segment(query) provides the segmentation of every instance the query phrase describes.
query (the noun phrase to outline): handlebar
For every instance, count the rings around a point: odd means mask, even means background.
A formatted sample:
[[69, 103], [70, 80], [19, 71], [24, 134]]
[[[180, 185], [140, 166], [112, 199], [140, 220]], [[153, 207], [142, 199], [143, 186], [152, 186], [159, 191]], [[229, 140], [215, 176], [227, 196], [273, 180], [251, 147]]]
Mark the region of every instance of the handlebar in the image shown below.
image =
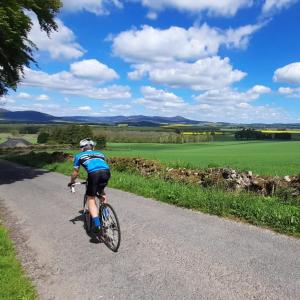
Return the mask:
[[75, 182], [75, 183], [71, 185], [71, 192], [74, 193], [75, 193], [75, 186], [78, 185], [85, 185], [88, 183], [85, 181], [83, 182]]

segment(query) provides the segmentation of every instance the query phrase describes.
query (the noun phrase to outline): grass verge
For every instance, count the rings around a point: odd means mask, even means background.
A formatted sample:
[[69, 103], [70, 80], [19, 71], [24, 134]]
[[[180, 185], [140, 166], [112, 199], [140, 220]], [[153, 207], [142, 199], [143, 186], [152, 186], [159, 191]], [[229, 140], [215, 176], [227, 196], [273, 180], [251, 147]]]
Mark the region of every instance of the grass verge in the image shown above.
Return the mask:
[[26, 278], [19, 262], [17, 261], [14, 249], [8, 235], [7, 231], [0, 222], [0, 300], [28, 300], [37, 299], [36, 293], [34, 288], [30, 281]]
[[[140, 174], [112, 170], [112, 178], [110, 181], [109, 186], [138, 194], [143, 196], [153, 198], [168, 203], [183, 207], [200, 211], [207, 213], [224, 217], [238, 219], [256, 225], [270, 228], [278, 232], [300, 237], [300, 206], [290, 204], [281, 202], [279, 198], [257, 196], [250, 193], [237, 193], [227, 192], [213, 188], [204, 188], [194, 185], [188, 185], [177, 182], [172, 182], [164, 181], [160, 178], [152, 177], [143, 178]], [[12, 157], [9, 159], [24, 164], [70, 175], [72, 171], [72, 162], [52, 163], [48, 163], [44, 161], [40, 157], [25, 155], [24, 156]], [[85, 178], [85, 172], [81, 170], [80, 177]]]

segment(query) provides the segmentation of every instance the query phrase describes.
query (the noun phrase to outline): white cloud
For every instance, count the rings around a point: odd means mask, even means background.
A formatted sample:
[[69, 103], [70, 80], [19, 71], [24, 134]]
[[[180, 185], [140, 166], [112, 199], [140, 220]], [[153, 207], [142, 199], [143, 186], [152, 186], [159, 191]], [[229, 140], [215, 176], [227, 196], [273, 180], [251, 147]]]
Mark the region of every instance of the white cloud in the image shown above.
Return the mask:
[[198, 119], [212, 121], [219, 121], [237, 123], [249, 123], [260, 122], [264, 123], [285, 122], [292, 122], [296, 120], [281, 108], [268, 105], [255, 106], [248, 103], [239, 103], [231, 106], [229, 105], [221, 106], [223, 105], [213, 105], [206, 107], [206, 109], [201, 108], [202, 103], [197, 106], [193, 107], [193, 109], [190, 113], [191, 116]]
[[249, 90], [246, 92], [249, 94], [255, 95], [256, 94], [258, 95], [270, 93], [271, 91], [272, 90], [268, 87], [261, 85], [256, 85]]
[[144, 26], [139, 30], [134, 29], [122, 32], [112, 38], [113, 45], [112, 46], [114, 55], [118, 56], [129, 62], [161, 62], [179, 60], [193, 60], [217, 54], [221, 45], [224, 45], [229, 48], [243, 48], [247, 46], [250, 36], [255, 32], [260, 29], [262, 25], [249, 25], [234, 29], [223, 30], [216, 28], [209, 27], [206, 23], [199, 27], [190, 27], [189, 29], [173, 26], [167, 29], [157, 29], [150, 26]]
[[266, 123], [277, 122], [289, 122], [294, 121], [291, 116], [286, 113], [282, 108], [266, 105], [257, 106], [252, 103], [259, 98], [263, 94], [271, 91], [268, 87], [257, 85], [245, 92], [241, 93], [235, 90], [227, 89], [216, 91], [208, 91], [195, 98], [197, 103], [186, 102], [181, 98], [174, 94], [164, 90], [160, 90], [153, 87], [146, 86], [141, 88], [141, 92], [144, 97], [135, 101], [139, 104], [143, 106], [148, 110], [154, 111], [156, 115], [167, 116], [181, 115], [191, 119], [207, 121], [221, 121], [237, 123], [239, 122], [243, 123], [260, 122]]
[[37, 98], [36, 96], [36, 100], [41, 101], [47, 101], [51, 98], [49, 96], [45, 94], [43, 94], [39, 95]]
[[131, 97], [130, 88], [127, 86], [122, 86], [114, 85], [100, 88], [96, 86], [94, 81], [75, 77], [72, 73], [64, 71], [57, 73], [53, 74], [49, 74], [41, 71], [36, 71], [25, 67], [25, 72], [23, 82], [22, 80], [22, 85], [28, 86], [45, 88], [53, 90], [62, 92], [64, 94], [81, 96], [99, 100], [116, 99], [126, 99]]
[[226, 16], [231, 16], [235, 15], [238, 10], [242, 8], [251, 6], [254, 2], [250, 0], [228, 0], [224, 1], [216, 0], [141, 0], [142, 4], [145, 6], [155, 10], [161, 10], [168, 7], [173, 8], [180, 10], [188, 11], [196, 13], [206, 11], [211, 14], [221, 15]]
[[194, 63], [177, 62], [134, 65], [135, 70], [128, 74], [130, 79], [139, 79], [147, 74], [150, 80], [156, 83], [163, 84], [173, 87], [184, 87], [191, 88], [195, 90], [199, 90], [220, 89], [230, 85], [235, 82], [239, 81], [246, 76], [246, 73], [233, 69], [228, 58], [220, 59], [222, 58], [216, 56], [199, 60]]
[[156, 20], [158, 16], [156, 12], [152, 11], [149, 11], [147, 14], [147, 18], [151, 20]]
[[43, 31], [41, 31], [39, 24], [35, 15], [30, 14], [32, 21], [33, 25], [29, 35], [29, 39], [34, 42], [40, 51], [44, 51], [49, 52], [51, 58], [56, 59], [76, 59], [82, 56], [85, 51], [79, 44], [75, 42], [76, 38], [72, 30], [65, 26], [61, 20], [55, 19], [58, 26], [58, 31], [51, 31], [50, 37]]
[[257, 85], [245, 92], [239, 92], [236, 90], [229, 88], [210, 90], [195, 97], [200, 103], [204, 103], [210, 105], [220, 105], [231, 107], [229, 106], [236, 105], [240, 107], [240, 108], [245, 107], [244, 103], [247, 103], [256, 100], [263, 94], [270, 93], [271, 89], [267, 87], [261, 85]]
[[120, 115], [120, 111], [122, 115], [128, 115], [130, 114], [129, 111], [132, 106], [129, 104], [120, 104], [114, 105], [110, 103], [108, 104], [104, 104], [102, 109], [100, 113], [93, 113], [93, 115], [97, 116], [116, 115]]
[[84, 112], [88, 111], [92, 111], [92, 108], [89, 106], [80, 106], [79, 108], [78, 106], [78, 111], [83, 111]]
[[279, 93], [283, 94], [287, 94], [287, 95], [292, 93], [293, 91], [294, 90], [288, 87], [280, 87], [278, 90]]
[[286, 96], [290, 98], [300, 98], [300, 88], [281, 87], [278, 90], [279, 93]]
[[102, 63], [95, 59], [88, 59], [90, 60], [85, 60], [73, 63], [70, 68], [70, 69], [74, 76], [90, 79], [96, 80], [102, 82], [118, 79], [119, 77], [117, 73], [106, 65]]
[[288, 7], [293, 4], [297, 2], [297, 0], [266, 0], [264, 4], [262, 9], [263, 13], [267, 14], [270, 13], [275, 12]]
[[122, 2], [118, 0], [63, 0], [63, 8], [64, 10], [73, 12], [80, 11], [87, 11], [93, 13], [97, 15], [105, 15], [109, 14], [109, 8], [112, 7], [122, 8]]
[[3, 105], [4, 106], [8, 104], [15, 104], [16, 101], [10, 97], [8, 96], [4, 96], [0, 97], [0, 109]]
[[182, 98], [179, 97], [173, 93], [164, 90], [160, 90], [150, 86], [144, 86], [141, 88], [141, 92], [143, 96], [143, 98], [137, 100], [137, 103], [145, 106], [149, 109], [155, 110], [159, 110], [160, 112], [164, 112], [169, 109], [177, 108], [181, 107], [181, 108], [185, 106], [185, 103]]
[[274, 74], [273, 79], [276, 82], [282, 82], [292, 84], [300, 84], [300, 62], [296, 62], [285, 66], [276, 70]]
[[130, 98], [131, 96], [130, 88], [127, 86], [112, 85], [112, 86], [105, 87], [101, 88], [88, 88], [87, 86], [86, 90], [81, 91], [75, 90], [61, 91], [64, 93], [71, 95], [83, 96], [98, 100], [104, 100], [121, 99], [121, 100]]
[[32, 96], [29, 94], [24, 92], [20, 92], [17, 96], [18, 98], [23, 99], [28, 99]]

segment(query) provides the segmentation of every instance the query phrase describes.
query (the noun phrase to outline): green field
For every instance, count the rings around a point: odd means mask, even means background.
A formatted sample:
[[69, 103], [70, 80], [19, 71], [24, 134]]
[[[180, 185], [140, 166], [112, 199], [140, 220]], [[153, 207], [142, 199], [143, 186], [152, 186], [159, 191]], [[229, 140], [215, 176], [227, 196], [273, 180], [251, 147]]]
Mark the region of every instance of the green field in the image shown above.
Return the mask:
[[163, 144], [129, 143], [110, 143], [104, 152], [109, 157], [120, 157], [124, 156], [135, 157], [140, 157], [158, 160], [173, 165], [185, 166], [195, 168], [204, 168], [211, 167], [224, 166], [235, 168], [239, 170], [250, 170], [257, 174], [264, 175], [288, 175], [300, 173], [300, 142], [296, 141], [292, 142], [223, 142], [192, 144]]

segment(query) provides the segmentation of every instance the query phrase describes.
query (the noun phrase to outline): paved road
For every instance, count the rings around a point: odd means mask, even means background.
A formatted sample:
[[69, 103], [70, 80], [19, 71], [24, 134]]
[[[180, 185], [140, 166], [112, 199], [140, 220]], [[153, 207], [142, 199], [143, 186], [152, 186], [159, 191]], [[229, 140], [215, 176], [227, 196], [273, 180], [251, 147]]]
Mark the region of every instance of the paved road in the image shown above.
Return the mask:
[[300, 241], [251, 226], [222, 219], [178, 208], [113, 189], [108, 189], [110, 201], [117, 210], [121, 223], [123, 238], [118, 254], [111, 252], [105, 245], [92, 243], [84, 230], [78, 212], [81, 208], [82, 188], [74, 195], [68, 192], [66, 185], [69, 179], [63, 175], [35, 170], [0, 161], [0, 198], [10, 212], [8, 223], [19, 229], [14, 233], [24, 263], [35, 282], [41, 299], [207, 299], [300, 299]]

